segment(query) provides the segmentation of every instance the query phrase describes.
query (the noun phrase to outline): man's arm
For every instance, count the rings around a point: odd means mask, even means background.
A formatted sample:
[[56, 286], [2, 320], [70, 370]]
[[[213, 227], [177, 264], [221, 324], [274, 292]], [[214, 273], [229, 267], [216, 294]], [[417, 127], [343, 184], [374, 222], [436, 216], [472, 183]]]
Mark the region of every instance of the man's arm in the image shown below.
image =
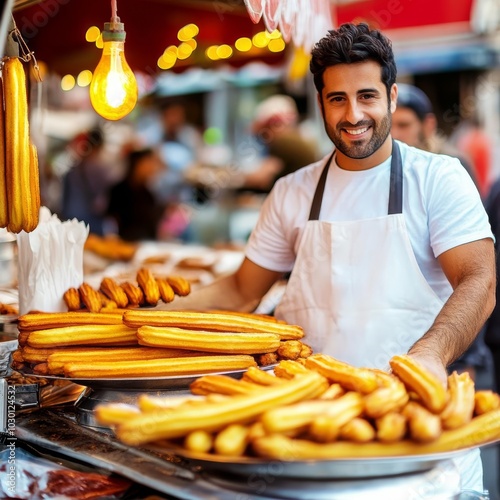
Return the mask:
[[172, 302], [168, 304], [158, 304], [157, 309], [177, 310], [181, 309], [192, 310], [200, 310], [217, 309], [248, 312], [253, 311], [262, 298], [276, 281], [284, 274], [269, 270], [262, 267], [245, 258], [240, 267], [235, 273], [221, 278], [206, 286], [196, 290], [186, 297], [178, 297]]
[[428, 332], [412, 346], [408, 353], [438, 375], [442, 381], [446, 383], [446, 367], [459, 357], [474, 340], [483, 325], [493, 310], [495, 303], [495, 254], [493, 241], [489, 238], [458, 246], [445, 252], [438, 257], [439, 262], [443, 270], [454, 290], [452, 294], [444, 305]]

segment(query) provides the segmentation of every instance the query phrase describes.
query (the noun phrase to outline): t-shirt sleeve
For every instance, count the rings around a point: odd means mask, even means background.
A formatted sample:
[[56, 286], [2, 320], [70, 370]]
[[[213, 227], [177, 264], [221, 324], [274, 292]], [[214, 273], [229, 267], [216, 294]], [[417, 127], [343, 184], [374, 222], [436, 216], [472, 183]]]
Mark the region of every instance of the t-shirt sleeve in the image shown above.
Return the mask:
[[441, 162], [434, 167], [433, 174], [426, 180], [429, 184], [427, 191], [429, 195], [427, 200], [428, 206], [430, 241], [435, 256], [437, 257], [445, 251], [460, 245], [486, 238], [493, 238], [487, 214], [485, 210], [478, 191], [470, 176], [457, 159], [443, 156]]
[[246, 257], [258, 265], [267, 269], [279, 272], [286, 272], [291, 271], [295, 260], [293, 245], [291, 240], [292, 220], [286, 220], [287, 215], [287, 211], [283, 209], [286, 197], [286, 186], [283, 179], [280, 179], [274, 186], [264, 202], [262, 206], [258, 220], [249, 238], [246, 249]]

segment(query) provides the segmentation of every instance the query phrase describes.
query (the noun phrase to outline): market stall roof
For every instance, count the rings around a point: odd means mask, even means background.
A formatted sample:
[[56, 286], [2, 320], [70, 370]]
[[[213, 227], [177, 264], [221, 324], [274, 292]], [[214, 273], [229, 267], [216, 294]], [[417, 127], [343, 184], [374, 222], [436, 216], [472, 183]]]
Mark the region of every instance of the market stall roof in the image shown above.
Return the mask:
[[[239, 37], [251, 37], [256, 33], [264, 31], [264, 25], [260, 23], [256, 25], [250, 20], [242, 0], [118, 0], [118, 15], [124, 24], [127, 35], [126, 44], [126, 58], [133, 70], [149, 74], [158, 73], [157, 61], [167, 47], [180, 44], [177, 37], [178, 31], [184, 26], [194, 22], [199, 28], [199, 33], [196, 37], [197, 49], [184, 64], [176, 65], [173, 71], [182, 70], [192, 65], [213, 67], [214, 63], [205, 57], [205, 49], [210, 46], [224, 44], [233, 45]], [[84, 69], [93, 69], [99, 61], [100, 51], [94, 43], [85, 41], [86, 30], [93, 25], [101, 29], [104, 23], [110, 21], [111, 11], [109, 0], [16, 0], [14, 18], [31, 50], [35, 52], [36, 57], [49, 65], [51, 70], [60, 74], [71, 73], [75, 74]], [[240, 66], [257, 57], [270, 64], [282, 62], [283, 55], [264, 50], [247, 54], [235, 54], [231, 59], [223, 62], [236, 66]]]
[[[334, 22], [338, 24], [349, 21], [365, 21], [387, 33], [393, 41], [399, 69], [403, 73], [434, 71], [445, 71], [450, 68], [479, 68], [496, 64], [497, 55], [489, 43], [482, 38], [482, 34], [491, 28], [492, 18], [488, 5], [495, 2], [484, 0], [422, 0], [418, 2], [403, 0], [391, 2], [384, 0], [330, 0]], [[250, 37], [265, 29], [262, 21], [256, 24], [251, 21], [242, 0], [118, 0], [118, 14], [124, 23], [127, 34], [126, 51], [127, 59], [133, 70], [152, 75], [160, 72], [156, 62], [167, 46], [178, 44], [177, 34], [179, 29], [190, 23], [198, 24], [199, 33], [196, 37], [197, 48], [189, 58], [172, 68], [173, 72], [181, 72], [190, 67], [212, 68], [228, 64], [234, 67], [244, 66], [250, 61], [260, 60], [271, 65], [283, 64], [285, 52], [271, 53], [268, 49], [256, 50], [244, 54], [236, 51], [230, 59], [214, 62], [206, 57], [205, 50], [209, 45], [232, 44], [240, 37]], [[100, 51], [94, 44], [85, 41], [86, 30], [94, 24], [100, 28], [109, 20], [111, 12], [109, 0], [15, 0], [14, 17], [26, 40], [39, 59], [47, 63], [51, 70], [60, 74], [70, 73], [75, 74], [84, 69], [94, 69], [100, 57]]]

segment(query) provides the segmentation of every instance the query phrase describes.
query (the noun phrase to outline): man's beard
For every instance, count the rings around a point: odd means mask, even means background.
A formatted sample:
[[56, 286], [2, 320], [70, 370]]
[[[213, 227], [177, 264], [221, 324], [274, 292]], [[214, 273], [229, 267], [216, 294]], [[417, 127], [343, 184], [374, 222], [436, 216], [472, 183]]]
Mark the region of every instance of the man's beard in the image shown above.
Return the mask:
[[[350, 158], [355, 159], [363, 159], [368, 157], [375, 153], [380, 148], [387, 138], [391, 130], [392, 116], [390, 112], [378, 123], [371, 121], [363, 121], [353, 125], [345, 123], [340, 124], [334, 129], [328, 125], [325, 119], [323, 118], [325, 128], [327, 135], [341, 153]], [[342, 133], [341, 129], [359, 127], [365, 126], [372, 126], [372, 135], [369, 141], [361, 140], [360, 141], [352, 140], [347, 143], [342, 139]]]

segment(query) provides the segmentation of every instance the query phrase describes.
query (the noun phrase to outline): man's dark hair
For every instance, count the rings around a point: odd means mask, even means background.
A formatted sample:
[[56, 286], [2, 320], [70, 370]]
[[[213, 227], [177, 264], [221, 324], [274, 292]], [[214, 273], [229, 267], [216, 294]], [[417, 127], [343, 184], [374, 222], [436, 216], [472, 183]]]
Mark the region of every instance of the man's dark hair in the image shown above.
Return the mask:
[[379, 31], [370, 29], [366, 23], [355, 24], [347, 23], [342, 25], [336, 30], [330, 30], [327, 35], [314, 45], [311, 55], [310, 70], [313, 76], [315, 86], [320, 95], [324, 86], [323, 73], [329, 67], [339, 64], [346, 64], [362, 62], [370, 60], [380, 64], [382, 73], [381, 78], [387, 90], [387, 95], [390, 96], [391, 87], [396, 82], [397, 71], [393, 53], [391, 41]]

